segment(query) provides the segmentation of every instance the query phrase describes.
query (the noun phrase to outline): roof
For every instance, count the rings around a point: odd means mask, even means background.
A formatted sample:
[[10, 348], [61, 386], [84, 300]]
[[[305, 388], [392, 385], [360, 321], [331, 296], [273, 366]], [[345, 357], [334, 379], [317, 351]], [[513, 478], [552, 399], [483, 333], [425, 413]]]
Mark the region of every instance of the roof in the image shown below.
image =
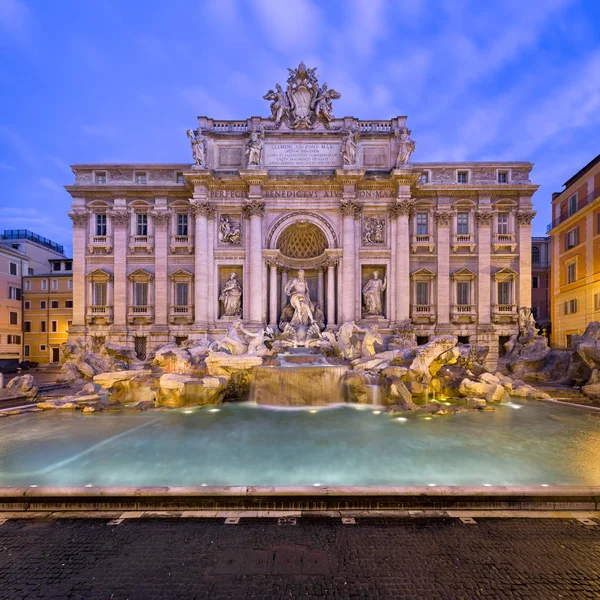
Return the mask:
[[587, 172], [593, 168], [596, 164], [600, 163], [600, 154], [599, 154], [576, 173], [568, 180], [563, 184], [565, 188], [569, 187], [576, 181], [580, 178]]

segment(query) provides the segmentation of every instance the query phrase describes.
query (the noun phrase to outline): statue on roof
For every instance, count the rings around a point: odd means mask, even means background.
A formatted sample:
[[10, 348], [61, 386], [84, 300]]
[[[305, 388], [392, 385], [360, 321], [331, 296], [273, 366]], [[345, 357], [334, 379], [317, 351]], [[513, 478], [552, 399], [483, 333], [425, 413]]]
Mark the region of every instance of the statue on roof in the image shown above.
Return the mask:
[[192, 154], [196, 167], [206, 168], [206, 152], [207, 138], [198, 131], [195, 134], [190, 128], [185, 132], [190, 140], [192, 150]]

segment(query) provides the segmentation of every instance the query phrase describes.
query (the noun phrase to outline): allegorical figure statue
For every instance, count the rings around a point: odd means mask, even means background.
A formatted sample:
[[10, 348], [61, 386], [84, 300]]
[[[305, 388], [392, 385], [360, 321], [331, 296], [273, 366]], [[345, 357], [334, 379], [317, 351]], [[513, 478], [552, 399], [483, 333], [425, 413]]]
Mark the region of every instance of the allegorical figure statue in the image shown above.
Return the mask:
[[262, 156], [264, 133], [264, 127], [259, 128], [255, 126], [246, 143], [246, 148], [245, 153], [248, 158], [248, 166], [261, 166], [262, 162]]
[[399, 147], [396, 164], [396, 167], [401, 167], [408, 164], [412, 153], [413, 153], [416, 148], [416, 144], [410, 136], [411, 131], [404, 127], [401, 130], [395, 129], [394, 135], [398, 141]]
[[364, 336], [362, 341], [361, 350], [361, 357], [365, 358], [373, 355], [377, 353], [375, 346], [376, 344], [383, 345], [383, 340], [378, 328], [378, 324], [374, 324], [368, 329], [364, 330]]
[[239, 282], [238, 282], [236, 273], [232, 272], [229, 279], [226, 282], [218, 299], [223, 303], [223, 316], [241, 316], [242, 312], [241, 297], [242, 299], [242, 288]]
[[226, 216], [222, 216], [220, 221], [219, 230], [219, 241], [222, 243], [234, 245], [239, 245], [241, 240], [240, 226], [239, 222], [235, 222]]
[[299, 269], [297, 277], [289, 280], [285, 287], [285, 293], [290, 299], [290, 305], [294, 310], [294, 314], [289, 324], [295, 329], [300, 326], [307, 326], [312, 324], [314, 320], [310, 298], [310, 294], [308, 284], [305, 278], [305, 272]]
[[327, 123], [333, 120], [332, 107], [332, 99], [337, 99], [341, 97], [341, 95], [333, 89], [329, 89], [325, 82], [316, 95], [312, 107], [317, 117]]
[[342, 142], [341, 151], [344, 165], [354, 165], [356, 161], [356, 151], [360, 135], [360, 133], [358, 128], [354, 130], [350, 129], [347, 133]]
[[379, 271], [375, 270], [373, 273], [373, 277], [367, 281], [362, 290], [365, 310], [364, 311], [364, 316], [383, 316], [383, 293], [387, 286], [387, 280], [384, 276], [383, 282], [379, 277]]
[[290, 105], [287, 94], [281, 87], [279, 84], [276, 84], [276, 91], [271, 90], [263, 97], [265, 100], [272, 101], [270, 106], [272, 115], [271, 119], [274, 119], [276, 128], [278, 128], [283, 118], [290, 109]]
[[192, 149], [192, 155], [196, 166], [206, 167], [206, 138], [199, 133], [195, 134], [191, 129], [188, 129], [186, 133], [190, 141]]

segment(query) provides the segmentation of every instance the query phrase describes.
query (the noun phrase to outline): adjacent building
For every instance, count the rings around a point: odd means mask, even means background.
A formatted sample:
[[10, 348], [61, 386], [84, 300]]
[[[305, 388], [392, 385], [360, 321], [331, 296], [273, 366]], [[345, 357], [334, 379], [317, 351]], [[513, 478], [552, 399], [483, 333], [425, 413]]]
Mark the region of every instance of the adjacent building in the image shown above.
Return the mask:
[[532, 238], [532, 310], [538, 327], [546, 330], [547, 334], [551, 332], [550, 305], [550, 279], [551, 251], [550, 236]]
[[41, 363], [55, 363], [60, 362], [60, 345], [68, 340], [68, 331], [72, 324], [73, 306], [73, 274], [72, 259], [64, 257], [60, 259], [49, 259], [49, 266], [44, 273], [29, 275], [23, 278], [23, 354], [25, 359]]
[[[351, 319], [364, 326], [377, 324], [386, 336], [405, 319], [411, 319], [420, 341], [441, 333], [455, 333], [463, 340], [490, 346], [490, 363], [497, 360], [499, 347], [517, 331], [518, 308], [532, 306], [531, 238], [532, 196], [537, 188], [529, 179], [531, 162], [410, 163], [414, 144], [404, 116], [385, 120], [360, 120], [354, 117], [334, 118], [332, 103], [340, 94], [319, 84], [315, 72], [302, 64], [291, 71], [286, 88], [268, 92], [272, 116], [227, 122], [199, 116], [196, 130], [189, 132], [195, 164], [77, 164], [72, 167], [76, 179], [71, 186], [74, 253], [74, 307], [72, 335], [99, 342], [109, 340], [135, 347], [140, 357], [166, 342], [223, 336], [234, 320], [241, 319], [247, 327], [279, 326], [285, 323], [289, 281], [303, 269], [313, 302], [330, 330]], [[365, 288], [378, 290], [376, 302], [366, 305]]]
[[566, 182], [562, 192], [553, 194], [552, 203], [553, 222], [548, 227], [551, 240], [551, 297], [552, 345], [556, 347], [570, 347], [571, 335], [583, 332], [590, 321], [600, 319], [600, 156], [599, 154]]

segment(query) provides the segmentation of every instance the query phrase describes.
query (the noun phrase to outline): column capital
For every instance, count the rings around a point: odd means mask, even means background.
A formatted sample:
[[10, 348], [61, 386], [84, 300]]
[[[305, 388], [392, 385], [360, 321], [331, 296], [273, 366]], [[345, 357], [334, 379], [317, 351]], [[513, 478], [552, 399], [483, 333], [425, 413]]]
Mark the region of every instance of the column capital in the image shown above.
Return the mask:
[[533, 219], [537, 213], [536, 211], [532, 210], [521, 210], [516, 213], [516, 218], [520, 226], [524, 226], [531, 225]]
[[115, 227], [125, 227], [128, 225], [129, 217], [129, 211], [125, 210], [118, 210], [114, 209], [107, 211], [107, 215], [110, 217], [112, 225]]
[[409, 216], [412, 214], [414, 207], [412, 200], [405, 199], [392, 204], [388, 206], [388, 210], [393, 218], [398, 218], [402, 216]]
[[263, 213], [264, 213], [265, 203], [260, 199], [253, 198], [246, 201], [243, 208], [244, 217], [248, 219], [253, 216], [257, 216], [262, 217]]
[[250, 186], [261, 186], [268, 177], [268, 170], [264, 169], [240, 169], [238, 172], [241, 179], [246, 182]]
[[328, 268], [329, 269], [335, 268], [338, 264], [339, 260], [337, 258], [329, 257], [323, 264], [323, 266]]
[[356, 219], [358, 219], [362, 210], [360, 204], [353, 198], [345, 198], [340, 201], [340, 210], [344, 218], [349, 217]]
[[434, 214], [438, 227], [449, 226], [454, 216], [454, 212], [448, 211], [436, 211], [435, 216]]
[[168, 211], [151, 210], [150, 212], [154, 225], [159, 227], [168, 225], [170, 215]]
[[73, 227], [86, 227], [88, 220], [88, 214], [85, 212], [81, 212], [73, 211], [68, 213], [69, 218], [73, 221]]
[[478, 211], [475, 216], [479, 227], [490, 226], [492, 222], [495, 215], [495, 211]]
[[189, 203], [191, 204], [192, 211], [196, 217], [203, 216], [209, 219], [213, 219], [215, 215], [215, 208], [213, 204], [207, 201], [201, 201], [193, 200]]

